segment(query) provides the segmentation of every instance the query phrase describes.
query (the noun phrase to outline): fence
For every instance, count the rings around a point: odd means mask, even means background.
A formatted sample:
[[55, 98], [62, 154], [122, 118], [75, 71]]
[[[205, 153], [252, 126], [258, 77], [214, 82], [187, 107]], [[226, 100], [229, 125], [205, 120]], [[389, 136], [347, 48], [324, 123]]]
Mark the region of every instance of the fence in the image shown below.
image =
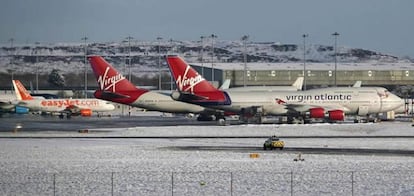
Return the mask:
[[164, 195], [169, 196], [180, 195], [228, 195], [232, 196], [245, 195], [358, 195], [414, 195], [414, 171], [346, 171], [308, 172], [248, 172], [244, 171], [238, 172], [126, 172], [92, 173], [76, 173], [72, 172], [58, 173], [24, 173], [2, 172], [0, 180], [0, 195], [158, 195]]

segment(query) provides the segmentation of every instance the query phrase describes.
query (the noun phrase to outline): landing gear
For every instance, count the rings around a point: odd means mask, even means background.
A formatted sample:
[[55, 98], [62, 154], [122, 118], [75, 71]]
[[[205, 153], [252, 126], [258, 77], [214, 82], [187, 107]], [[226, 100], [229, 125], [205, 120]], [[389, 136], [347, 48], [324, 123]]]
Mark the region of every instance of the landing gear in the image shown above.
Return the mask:
[[197, 121], [212, 121], [216, 120], [215, 116], [213, 115], [205, 115], [201, 114], [197, 117]]
[[305, 119], [304, 118], [300, 116], [298, 117], [288, 116], [287, 119], [287, 123], [290, 124], [305, 124], [305, 122], [309, 122], [308, 123], [311, 121], [305, 121]]
[[366, 123], [370, 122], [372, 123], [376, 123], [380, 121], [378, 117], [372, 117], [368, 115], [367, 114], [366, 118], [365, 118], [358, 116], [354, 119], [354, 123]]
[[226, 124], [226, 120], [223, 118], [221, 119], [220, 119], [216, 122], [218, 122], [218, 125], [223, 126], [227, 125]]
[[241, 121], [245, 122], [246, 123], [252, 123], [261, 124], [263, 123], [265, 118], [264, 116], [264, 112], [262, 107], [252, 107], [248, 108], [243, 108], [241, 111], [240, 117]]

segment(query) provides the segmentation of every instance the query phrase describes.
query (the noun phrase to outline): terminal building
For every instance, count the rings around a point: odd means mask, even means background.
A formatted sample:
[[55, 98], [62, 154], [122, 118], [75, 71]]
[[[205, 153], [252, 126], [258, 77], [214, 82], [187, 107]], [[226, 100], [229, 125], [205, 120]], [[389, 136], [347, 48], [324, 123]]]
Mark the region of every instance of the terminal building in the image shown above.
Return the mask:
[[244, 63], [216, 63], [212, 65], [211, 63], [205, 63], [202, 65], [198, 63], [190, 64], [209, 81], [215, 81], [215, 85], [221, 85], [226, 78], [231, 80], [231, 87], [242, 86], [261, 86], [284, 85], [290, 85], [299, 77], [304, 76], [307, 89], [315, 87], [338, 86], [351, 86], [357, 81], [361, 81], [363, 86], [378, 86], [389, 87], [410, 85], [414, 85], [414, 63], [347, 63], [332, 63], [316, 63], [306, 62], [306, 65], [299, 63], [247, 63], [245, 68]]

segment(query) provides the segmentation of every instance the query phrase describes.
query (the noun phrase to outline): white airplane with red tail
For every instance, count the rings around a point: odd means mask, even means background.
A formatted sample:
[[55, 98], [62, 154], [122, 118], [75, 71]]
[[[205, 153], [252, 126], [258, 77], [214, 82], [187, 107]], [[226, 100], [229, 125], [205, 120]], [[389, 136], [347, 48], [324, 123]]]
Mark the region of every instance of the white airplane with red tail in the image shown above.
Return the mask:
[[182, 113], [203, 114], [199, 119], [202, 120], [202, 116], [215, 115], [217, 110], [203, 107], [198, 105], [186, 103], [174, 100], [168, 95], [138, 88], [128, 80], [120, 73], [108, 63], [105, 59], [100, 56], [88, 56], [89, 60], [99, 86], [99, 89], [95, 91], [94, 95], [96, 98], [141, 108], [151, 111], [157, 111], [171, 113]]
[[32, 111], [36, 111], [56, 113], [65, 114], [69, 117], [73, 115], [90, 116], [92, 115], [92, 112], [106, 112], [111, 111], [115, 109], [114, 105], [108, 102], [97, 99], [34, 99], [19, 80], [13, 80], [13, 87], [14, 87], [18, 102], [18, 105], [24, 107], [28, 108]]
[[235, 113], [240, 115], [243, 120], [252, 120], [260, 124], [264, 115], [281, 115], [290, 117], [291, 121], [305, 122], [311, 119], [323, 119], [331, 121], [340, 121], [344, 120], [346, 114], [364, 116], [391, 111], [399, 107], [404, 104], [403, 100], [382, 87], [361, 87], [357, 88], [345, 87], [335, 87], [319, 89], [313, 89], [305, 91], [245, 92], [236, 92], [219, 90], [212, 85], [206, 80], [181, 58], [175, 55], [168, 55], [167, 60], [171, 72], [176, 82], [178, 91], [172, 93], [173, 99], [185, 102], [191, 103]]

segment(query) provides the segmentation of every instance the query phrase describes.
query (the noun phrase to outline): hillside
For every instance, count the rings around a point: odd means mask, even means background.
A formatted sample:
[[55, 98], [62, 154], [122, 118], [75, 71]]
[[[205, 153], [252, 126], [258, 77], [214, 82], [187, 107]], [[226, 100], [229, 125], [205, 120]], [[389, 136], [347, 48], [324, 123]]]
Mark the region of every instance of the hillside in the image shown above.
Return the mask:
[[[38, 71], [41, 76], [42, 82], [45, 85], [44, 77], [54, 69], [59, 70], [62, 75], [78, 77], [77, 79], [70, 79], [66, 80], [66, 86], [75, 86], [82, 85], [78, 78], [83, 75], [85, 67], [84, 64], [85, 57], [84, 52], [85, 47], [83, 43], [55, 43], [53, 44], [33, 44], [10, 46], [4, 46], [0, 48], [0, 74], [2, 83], [10, 80], [10, 76], [6, 79], [12, 73], [16, 76], [28, 74], [24, 79], [33, 81], [34, 74]], [[114, 66], [126, 73], [128, 72], [129, 63], [128, 58], [129, 50], [131, 55], [131, 73], [133, 77], [144, 77], [151, 78], [158, 74], [158, 61], [160, 55], [173, 54], [177, 54], [184, 57], [188, 62], [199, 63], [203, 58], [203, 62], [207, 63], [212, 61], [212, 44], [211, 40], [206, 40], [202, 47], [200, 41], [179, 41], [172, 40], [161, 42], [137, 41], [118, 43], [88, 43], [87, 48], [87, 53], [105, 56]], [[247, 62], [268, 63], [300, 62], [303, 61], [303, 45], [284, 44], [273, 42], [249, 42], [246, 44]], [[338, 51], [337, 58], [338, 62], [366, 63], [375, 62], [384, 62], [384, 67], [388, 63], [408, 62], [408, 60], [370, 50], [342, 47], [338, 47]], [[232, 63], [243, 62], [244, 47], [242, 41], [214, 41], [214, 63]], [[306, 60], [309, 62], [334, 62], [334, 47], [321, 45], [308, 45], [306, 49]], [[168, 77], [169, 73], [162, 57], [160, 58], [161, 68]], [[88, 73], [92, 74], [88, 63], [87, 67]]]

